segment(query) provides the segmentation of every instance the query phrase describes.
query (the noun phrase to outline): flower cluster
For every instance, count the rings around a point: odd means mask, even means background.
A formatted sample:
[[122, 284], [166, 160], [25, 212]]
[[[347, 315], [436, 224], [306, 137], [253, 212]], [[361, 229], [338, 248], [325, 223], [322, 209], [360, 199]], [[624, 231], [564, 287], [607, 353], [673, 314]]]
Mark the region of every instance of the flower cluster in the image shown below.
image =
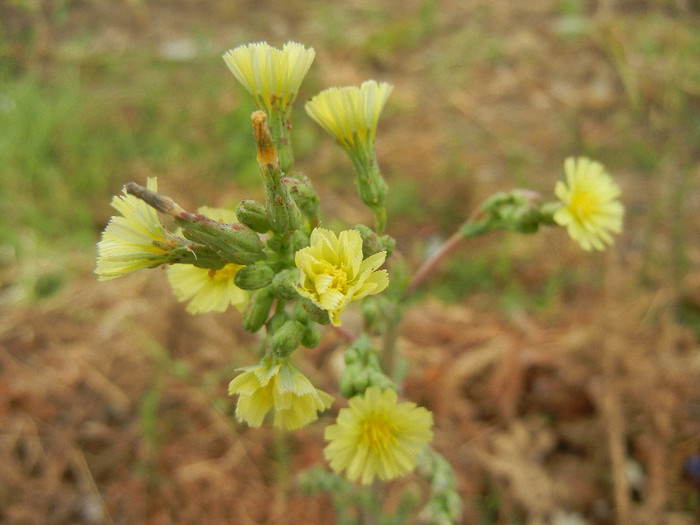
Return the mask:
[[[339, 234], [319, 226], [319, 198], [309, 178], [295, 171], [290, 139], [292, 105], [316, 54], [313, 49], [291, 41], [279, 49], [261, 42], [232, 48], [223, 57], [235, 77], [252, 96], [258, 108], [250, 117], [265, 201], [243, 200], [234, 210], [204, 207], [192, 214], [158, 191], [156, 179], [148, 179], [146, 188], [129, 182], [111, 204], [121, 214], [111, 219], [99, 240], [96, 272], [102, 281], [143, 269], [167, 265], [167, 277], [177, 299], [187, 303], [188, 313], [222, 312], [233, 306], [241, 313], [242, 327], [251, 332], [263, 331], [260, 362], [243, 368], [229, 384], [228, 393], [237, 397], [235, 415], [239, 421], [258, 428], [271, 412], [273, 426], [293, 431], [319, 419], [319, 414], [331, 407], [334, 397], [318, 388], [292, 363], [291, 354], [301, 347], [313, 348], [322, 340], [320, 326], [329, 324], [352, 341], [343, 358], [346, 365], [339, 382], [340, 394], [349, 398], [348, 407], [340, 409], [336, 422], [326, 427], [324, 455], [333, 471], [365, 486], [377, 479], [388, 481], [409, 473], [421, 462], [439, 480], [428, 508], [430, 516], [459, 516], [460, 506], [453, 475], [429, 445], [433, 435], [433, 414], [411, 402], [399, 402], [392, 364], [402, 301], [424, 280], [458, 240], [497, 230], [533, 234], [543, 225], [561, 225], [584, 250], [601, 250], [613, 243], [613, 235], [621, 232], [624, 213], [620, 189], [599, 163], [583, 157], [565, 160], [565, 179], [553, 188], [558, 202], [543, 203], [540, 194], [523, 189], [495, 194], [409, 279], [395, 279], [390, 295], [368, 299], [362, 309], [365, 325], [360, 336], [341, 328], [341, 316], [351, 303], [379, 294], [389, 288], [389, 270], [382, 269], [396, 242], [385, 232], [387, 187], [373, 151], [378, 120], [393, 88], [388, 83], [369, 80], [356, 87], [328, 88], [315, 96], [304, 106], [308, 115], [333, 137], [350, 156], [360, 199], [374, 214], [375, 228], [360, 224]], [[159, 219], [158, 213], [168, 215], [174, 224], [172, 232]], [[385, 336], [382, 354], [373, 345], [378, 336]]]

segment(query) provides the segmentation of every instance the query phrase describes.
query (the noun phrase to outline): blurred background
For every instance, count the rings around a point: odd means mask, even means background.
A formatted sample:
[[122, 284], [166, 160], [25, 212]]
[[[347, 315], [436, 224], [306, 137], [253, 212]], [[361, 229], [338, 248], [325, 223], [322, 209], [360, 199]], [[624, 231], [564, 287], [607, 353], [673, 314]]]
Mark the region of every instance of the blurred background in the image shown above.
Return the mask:
[[[351, 167], [343, 152], [303, 113], [303, 102], [324, 88], [376, 79], [395, 85], [376, 134], [378, 158], [390, 187], [388, 229], [411, 266], [415, 267], [491, 193], [525, 186], [550, 198], [568, 155], [587, 155], [603, 163], [623, 189], [625, 231], [607, 253], [584, 253], [558, 228], [527, 236], [500, 233], [465, 243], [410, 304], [400, 340], [402, 357], [410, 364], [403, 395], [434, 411], [435, 445], [456, 470], [466, 524], [691, 524], [700, 521], [700, 188], [700, 4], [695, 0], [469, 0], [403, 0], [310, 1], [102, 0], [0, 0], [0, 524], [334, 523], [332, 500], [325, 495], [303, 493], [296, 475], [322, 460], [323, 431], [342, 402], [312, 426], [286, 436], [237, 424], [225, 389], [236, 368], [256, 362], [257, 338], [241, 330], [237, 312], [191, 316], [174, 300], [161, 270], [146, 271], [99, 284], [93, 273], [97, 239], [113, 212], [108, 203], [125, 182], [157, 175], [160, 189], [188, 209], [204, 204], [223, 206], [262, 196], [249, 120], [254, 105], [220, 58], [226, 49], [262, 39], [278, 47], [290, 39], [315, 48], [317, 56], [298, 98], [292, 135], [298, 168], [310, 177], [322, 197], [325, 224], [334, 229], [372, 220], [354, 191]], [[328, 331], [317, 349], [297, 351], [299, 367], [322, 389], [335, 393], [345, 341]], [[401, 488], [422, 487], [416, 475], [391, 486], [384, 507], [390, 515]], [[348, 311], [347, 326], [360, 321]]]

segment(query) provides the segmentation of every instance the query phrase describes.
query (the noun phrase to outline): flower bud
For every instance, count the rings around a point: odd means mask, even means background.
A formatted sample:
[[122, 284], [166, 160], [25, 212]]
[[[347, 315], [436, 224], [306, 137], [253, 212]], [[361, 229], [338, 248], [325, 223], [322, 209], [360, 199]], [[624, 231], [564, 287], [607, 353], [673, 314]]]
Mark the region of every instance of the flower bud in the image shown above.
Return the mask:
[[236, 206], [235, 211], [239, 221], [258, 233], [264, 233], [270, 230], [270, 222], [264, 205], [254, 200], [243, 200]]
[[291, 239], [291, 251], [295, 252], [302, 249], [310, 245], [309, 233], [302, 229], [298, 229], [300, 230], [295, 231]]
[[380, 235], [364, 224], [358, 224], [352, 229], [359, 231], [362, 238], [363, 243], [362, 247], [363, 251], [363, 257], [366, 258], [377, 253], [384, 251], [387, 253], [387, 258], [391, 255], [395, 247], [396, 241], [390, 235]]
[[305, 325], [297, 321], [292, 320], [288, 320], [274, 332], [271, 338], [271, 346], [276, 355], [280, 356], [284, 356], [288, 355], [296, 349], [300, 344], [304, 335], [305, 329]]
[[274, 276], [274, 270], [265, 264], [254, 264], [239, 269], [236, 274], [234, 280], [234, 284], [240, 288], [246, 290], [255, 290], [266, 286], [271, 283]]
[[317, 326], [311, 323], [307, 323], [305, 326], [305, 330], [302, 338], [301, 343], [304, 347], [309, 348], [315, 348], [320, 343], [321, 337], [321, 333]]
[[295, 202], [292, 200], [287, 191], [280, 181], [279, 187], [273, 187], [268, 191], [267, 208], [270, 218], [271, 227], [275, 232], [285, 234], [291, 234], [301, 226], [301, 213]]
[[271, 317], [267, 323], [267, 330], [269, 334], [272, 334], [278, 330], [284, 324], [291, 319], [290, 315], [286, 311], [282, 310], [282, 311], [276, 313]]
[[361, 334], [346, 352], [344, 358], [346, 366], [342, 373], [339, 385], [341, 393], [348, 398], [361, 394], [369, 387], [374, 386], [383, 389], [389, 388], [396, 389], [396, 386], [391, 379], [382, 372], [377, 350], [373, 348], [368, 334]]
[[243, 316], [243, 323], [244, 329], [250, 332], [256, 332], [262, 327], [269, 317], [270, 311], [274, 298], [268, 287], [259, 290], [253, 295]]
[[298, 303], [305, 312], [308, 317], [308, 320], [323, 325], [330, 324], [330, 319], [327, 311], [323, 310], [308, 299], [302, 298]]
[[309, 219], [316, 217], [320, 201], [320, 199], [311, 182], [305, 175], [295, 174], [295, 177], [284, 177], [283, 181], [287, 187], [292, 198], [305, 217]]
[[295, 268], [288, 268], [277, 273], [272, 280], [271, 289], [275, 297], [285, 300], [290, 300], [298, 297], [298, 294], [296, 286], [299, 281], [299, 271]]

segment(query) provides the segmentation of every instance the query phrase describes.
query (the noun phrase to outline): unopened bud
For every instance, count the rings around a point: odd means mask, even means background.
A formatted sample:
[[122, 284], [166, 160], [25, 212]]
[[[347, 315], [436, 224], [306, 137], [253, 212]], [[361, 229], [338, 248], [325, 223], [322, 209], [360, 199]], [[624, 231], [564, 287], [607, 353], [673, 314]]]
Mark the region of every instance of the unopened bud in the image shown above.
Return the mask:
[[271, 338], [271, 345], [272, 349], [277, 355], [282, 356], [288, 355], [296, 349], [300, 344], [304, 335], [305, 329], [304, 324], [294, 320], [288, 320], [278, 329], [274, 333]]
[[267, 208], [269, 215], [272, 229], [276, 232], [284, 234], [291, 234], [301, 226], [301, 213], [295, 202], [291, 198], [288, 193], [285, 186], [280, 181], [278, 185], [270, 191], [268, 191]]
[[378, 351], [374, 349], [367, 334], [361, 334], [346, 352], [344, 358], [346, 366], [342, 373], [339, 385], [342, 395], [349, 398], [362, 393], [370, 386], [375, 386], [381, 389], [391, 388], [396, 389], [394, 382], [382, 372], [378, 356]]
[[380, 235], [367, 226], [362, 224], [358, 224], [352, 228], [360, 232], [363, 242], [363, 257], [367, 258], [375, 254], [383, 251], [387, 252], [387, 258], [391, 255], [395, 247], [396, 241], [390, 235]]
[[253, 264], [239, 269], [236, 273], [234, 279], [234, 284], [240, 288], [246, 290], [255, 290], [266, 286], [271, 283], [274, 276], [274, 270], [265, 264]]
[[295, 177], [284, 177], [283, 181], [287, 187], [292, 198], [300, 210], [307, 219], [311, 219], [316, 217], [320, 201], [320, 199], [309, 179], [305, 175], [295, 174]]
[[244, 329], [250, 332], [256, 332], [264, 325], [268, 318], [270, 313], [270, 309], [274, 300], [274, 297], [268, 288], [264, 288], [257, 291], [252, 297], [243, 315], [243, 323]]
[[291, 248], [293, 252], [298, 251], [309, 246], [310, 242], [309, 233], [303, 230], [304, 229], [299, 229], [294, 232], [291, 239]]
[[282, 310], [282, 311], [276, 313], [271, 317], [267, 323], [267, 330], [269, 334], [274, 334], [277, 330], [281, 328], [283, 324], [284, 324], [291, 319], [290, 315], [286, 311]]
[[277, 273], [272, 280], [271, 289], [275, 297], [285, 300], [290, 300], [298, 297], [298, 294], [296, 286], [299, 281], [299, 271], [295, 268], [288, 268]]
[[243, 200], [236, 206], [235, 211], [237, 217], [239, 221], [249, 227], [254, 231], [260, 233], [264, 233], [270, 230], [270, 222], [264, 205], [254, 200]]
[[301, 343], [304, 347], [309, 348], [315, 348], [320, 343], [321, 337], [321, 333], [317, 326], [311, 323], [307, 323], [305, 326], [305, 330], [302, 338]]
[[309, 321], [311, 321], [323, 325], [329, 324], [330, 320], [327, 311], [320, 308], [309, 300], [305, 298], [298, 301], [300, 306], [304, 311]]

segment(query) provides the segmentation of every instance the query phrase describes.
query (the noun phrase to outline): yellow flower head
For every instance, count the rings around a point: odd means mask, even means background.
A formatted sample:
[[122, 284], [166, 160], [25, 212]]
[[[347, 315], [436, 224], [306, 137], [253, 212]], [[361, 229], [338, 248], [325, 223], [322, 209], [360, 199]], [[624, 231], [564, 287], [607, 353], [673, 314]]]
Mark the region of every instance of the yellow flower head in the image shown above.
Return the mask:
[[332, 469], [338, 473], [346, 470], [346, 475], [352, 482], [360, 478], [363, 484], [370, 484], [376, 475], [382, 480], [390, 480], [408, 473], [416, 466], [418, 457], [432, 438], [433, 417], [429, 411], [410, 402], [397, 403], [397, 396], [393, 389], [381, 390], [377, 387], [369, 387], [362, 396], [353, 397], [349, 402], [349, 408], [340, 409], [336, 424], [328, 426], [325, 431], [325, 438], [329, 443], [324, 450], [324, 454]]
[[365, 81], [360, 87], [338, 87], [326, 89], [315, 96], [304, 106], [310, 117], [335, 138], [345, 147], [352, 147], [356, 145], [365, 146], [374, 142], [378, 119], [389, 95], [393, 88], [390, 84], [373, 80]]
[[306, 48], [301, 44], [293, 42], [286, 43], [281, 50], [273, 47], [264, 42], [239, 46], [226, 52], [223, 56], [225, 62], [234, 75], [245, 88], [253, 97], [260, 109], [266, 108], [269, 114], [275, 107], [284, 113], [296, 98], [299, 88], [315, 57], [315, 52], [313, 48]]
[[[122, 195], [113, 197], [111, 204], [122, 216], [113, 216], [102, 234], [101, 240], [97, 244], [98, 254], [95, 272], [99, 275], [99, 280], [107, 280], [142, 269], [159, 266], [166, 261], [168, 251], [161, 243], [168, 242], [168, 233], [159, 220], [156, 210], [138, 198], [128, 193], [123, 188]], [[157, 191], [157, 178], [147, 178], [147, 189]]]
[[553, 217], [556, 223], [567, 228], [569, 236], [581, 245], [584, 250], [588, 251], [592, 249], [603, 250], [606, 244], [611, 245], [613, 241], [611, 233], [621, 233], [624, 208], [618, 199], [621, 192], [619, 187], [606, 172], [601, 164], [584, 157], [575, 158], [571, 157], [565, 160], [566, 185], [563, 181], [557, 181], [554, 192], [564, 205], [555, 212]]
[[266, 356], [259, 364], [244, 368], [242, 373], [232, 380], [229, 385], [229, 395], [239, 394], [236, 410], [236, 416], [239, 421], [244, 421], [252, 427], [259, 427], [270, 409], [274, 409], [274, 426], [291, 430], [296, 429], [316, 420], [319, 412], [329, 408], [334, 400], [332, 396], [314, 387], [311, 383], [286, 357]]
[[[186, 310], [192, 314], [203, 313], [213, 311], [223, 312], [231, 305], [235, 306], [239, 311], [243, 311], [248, 303], [248, 293], [234, 285], [234, 278], [241, 265], [231, 263], [218, 270], [201, 268], [188, 264], [177, 264], [168, 267], [168, 280], [178, 300], [183, 302], [189, 300]], [[227, 223], [237, 222], [237, 218], [234, 212], [226, 209], [211, 208], [206, 206], [198, 208], [198, 212], [212, 219]]]
[[388, 285], [388, 274], [386, 270], [378, 270], [386, 258], [386, 252], [379, 252], [363, 260], [361, 233], [355, 230], [342, 231], [338, 237], [333, 231], [317, 227], [311, 234], [310, 240], [311, 245], [298, 251], [295, 256], [295, 263], [300, 272], [300, 283], [297, 288], [300, 295], [309, 299], [322, 309], [328, 312], [331, 322], [338, 327], [341, 323], [339, 316], [346, 308], [349, 303], [383, 291]]

